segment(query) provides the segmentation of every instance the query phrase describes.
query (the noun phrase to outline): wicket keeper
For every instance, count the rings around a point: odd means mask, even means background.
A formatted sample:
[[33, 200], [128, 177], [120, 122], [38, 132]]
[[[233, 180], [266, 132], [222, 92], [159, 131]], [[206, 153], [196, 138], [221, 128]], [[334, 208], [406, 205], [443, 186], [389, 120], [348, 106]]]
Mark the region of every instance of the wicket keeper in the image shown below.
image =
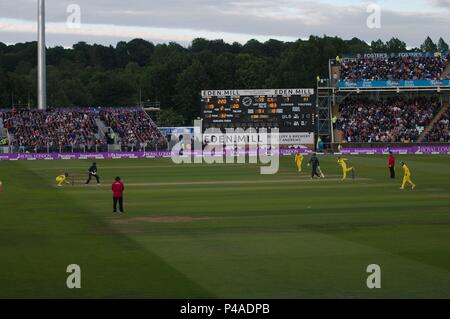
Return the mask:
[[403, 169], [404, 175], [402, 185], [400, 188], [400, 189], [404, 190], [407, 183], [410, 184], [412, 189], [415, 189], [416, 185], [412, 182], [411, 177], [411, 172], [408, 166], [403, 162], [401, 162], [401, 165]]
[[63, 186], [64, 182], [66, 184], [70, 184], [68, 180], [69, 174], [67, 173], [63, 174], [65, 175], [60, 175], [56, 177], [56, 182], [58, 187], [59, 187]]
[[348, 159], [339, 157], [337, 163], [341, 166], [343, 174], [342, 179], [342, 181], [346, 180], [348, 171], [349, 172], [352, 172], [352, 177], [354, 180], [355, 176], [354, 171], [354, 167], [348, 167], [346, 161], [347, 163]]
[[301, 153], [297, 153], [295, 156], [295, 162], [297, 166], [298, 172], [301, 173], [302, 171], [302, 165], [304, 158], [304, 157]]

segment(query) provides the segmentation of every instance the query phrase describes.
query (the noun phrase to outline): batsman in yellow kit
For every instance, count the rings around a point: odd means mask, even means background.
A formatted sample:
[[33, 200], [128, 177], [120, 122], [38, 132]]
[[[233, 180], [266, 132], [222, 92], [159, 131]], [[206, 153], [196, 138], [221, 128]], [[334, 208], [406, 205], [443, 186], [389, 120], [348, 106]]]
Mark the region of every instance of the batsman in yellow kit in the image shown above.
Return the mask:
[[404, 190], [407, 183], [410, 184], [412, 189], [415, 189], [416, 185], [412, 182], [411, 177], [411, 172], [408, 166], [403, 162], [401, 162], [401, 165], [403, 169], [404, 175], [402, 185], [400, 188], [400, 189]]
[[297, 153], [295, 156], [295, 162], [297, 166], [298, 172], [301, 173], [302, 171], [302, 165], [304, 158], [304, 157], [301, 153]]
[[68, 180], [69, 174], [67, 173], [63, 174], [65, 175], [60, 175], [56, 177], [56, 182], [59, 187], [61, 187], [64, 183], [69, 184], [70, 184]]
[[347, 167], [347, 165], [346, 161], [348, 161], [348, 159], [339, 157], [337, 163], [341, 166], [343, 174], [342, 179], [343, 180], [345, 180], [347, 178], [347, 174], [348, 172], [352, 172], [352, 178], [354, 179], [355, 177], [354, 170], [355, 172], [354, 167]]

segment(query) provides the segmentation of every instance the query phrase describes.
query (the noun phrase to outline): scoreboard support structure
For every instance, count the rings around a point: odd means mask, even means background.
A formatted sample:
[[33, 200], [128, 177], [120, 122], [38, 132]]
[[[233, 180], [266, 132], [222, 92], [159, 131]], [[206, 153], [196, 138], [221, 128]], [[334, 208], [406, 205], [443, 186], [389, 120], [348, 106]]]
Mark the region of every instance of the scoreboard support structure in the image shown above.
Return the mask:
[[322, 141], [324, 141], [326, 146], [330, 146], [335, 143], [334, 136], [334, 129], [332, 120], [333, 106], [335, 103], [335, 88], [331, 87], [328, 79], [318, 79], [317, 84], [317, 136], [320, 137]]

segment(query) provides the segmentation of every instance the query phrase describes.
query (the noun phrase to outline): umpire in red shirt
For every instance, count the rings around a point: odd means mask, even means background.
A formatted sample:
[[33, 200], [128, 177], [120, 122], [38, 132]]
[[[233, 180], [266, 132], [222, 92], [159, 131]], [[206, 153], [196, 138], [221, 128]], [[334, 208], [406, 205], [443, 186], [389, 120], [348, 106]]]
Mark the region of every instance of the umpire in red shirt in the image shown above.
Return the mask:
[[395, 158], [392, 151], [390, 154], [388, 160], [388, 165], [390, 173], [390, 177], [391, 179], [395, 179]]
[[119, 203], [119, 207], [120, 213], [124, 213], [123, 206], [123, 199], [124, 185], [121, 180], [120, 177], [116, 177], [114, 183], [112, 184], [113, 200], [113, 212], [116, 213], [117, 211], [117, 203]]

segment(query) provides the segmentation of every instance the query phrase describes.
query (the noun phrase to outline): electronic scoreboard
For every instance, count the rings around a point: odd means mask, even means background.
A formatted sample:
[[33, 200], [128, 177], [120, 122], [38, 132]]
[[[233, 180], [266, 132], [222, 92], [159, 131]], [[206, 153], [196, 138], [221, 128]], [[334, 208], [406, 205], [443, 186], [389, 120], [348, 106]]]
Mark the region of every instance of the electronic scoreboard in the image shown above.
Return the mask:
[[208, 90], [202, 91], [202, 105], [203, 129], [214, 128], [219, 128], [223, 130], [227, 128], [240, 128], [244, 129], [253, 128], [278, 128], [280, 133], [303, 132], [307, 132], [311, 133], [316, 131], [316, 98], [314, 89], [277, 89], [267, 90]]

